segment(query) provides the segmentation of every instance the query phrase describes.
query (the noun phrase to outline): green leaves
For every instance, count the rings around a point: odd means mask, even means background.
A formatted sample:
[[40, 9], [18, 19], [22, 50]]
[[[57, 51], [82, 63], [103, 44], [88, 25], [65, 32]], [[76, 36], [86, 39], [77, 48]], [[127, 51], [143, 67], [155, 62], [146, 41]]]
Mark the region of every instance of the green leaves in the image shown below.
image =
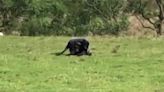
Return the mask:
[[[108, 28], [110, 28], [111, 24], [119, 22], [118, 20], [122, 20], [121, 17], [126, 15], [123, 13], [126, 6], [126, 1], [124, 0], [3, 0], [0, 7], [0, 12], [3, 12], [5, 9], [5, 13], [1, 13], [0, 15], [4, 15], [2, 20], [0, 20], [0, 22], [5, 23], [3, 22], [7, 20], [10, 22], [16, 24], [18, 29], [11, 28], [7, 23], [2, 25], [8, 27], [4, 30], [9, 30], [9, 33], [12, 33], [12, 29], [23, 33], [19, 33], [23, 35], [24, 32], [22, 29], [29, 30], [29, 32], [34, 33], [35, 36], [35, 32], [31, 32], [34, 31], [38, 29], [43, 31], [45, 32], [38, 31], [40, 35], [52, 34], [56, 35], [66, 34], [68, 33], [72, 35], [76, 34], [85, 35], [89, 33], [90, 32], [95, 32], [95, 30], [100, 30], [101, 32], [105, 30], [106, 32], [110, 32]], [[48, 19], [49, 21], [47, 24], [44, 19]], [[13, 22], [12, 21], [20, 20], [21, 18], [21, 21]], [[46, 28], [44, 25], [41, 24], [46, 24]], [[69, 33], [68, 30], [72, 30]], [[46, 33], [46, 32], [50, 32], [51, 33]], [[95, 21], [95, 23], [92, 22]], [[119, 29], [118, 32], [120, 31]]]

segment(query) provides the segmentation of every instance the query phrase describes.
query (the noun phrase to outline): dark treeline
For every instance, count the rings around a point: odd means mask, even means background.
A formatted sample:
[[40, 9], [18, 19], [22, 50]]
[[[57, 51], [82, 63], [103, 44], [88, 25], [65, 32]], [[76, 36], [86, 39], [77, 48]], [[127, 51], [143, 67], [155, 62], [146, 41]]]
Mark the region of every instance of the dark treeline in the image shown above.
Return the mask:
[[[91, 33], [94, 35], [99, 35], [110, 34], [117, 35], [122, 31], [126, 31], [129, 25], [128, 16], [130, 14], [141, 16], [146, 20], [150, 22], [154, 27], [149, 29], [151, 29], [157, 31], [157, 34], [161, 34], [162, 29], [163, 15], [164, 17], [163, 12], [164, 5], [162, 1], [163, 0], [0, 0], [0, 31], [1, 31], [7, 34], [15, 34], [32, 36], [41, 35], [87, 35]], [[153, 6], [155, 7], [150, 7]]]

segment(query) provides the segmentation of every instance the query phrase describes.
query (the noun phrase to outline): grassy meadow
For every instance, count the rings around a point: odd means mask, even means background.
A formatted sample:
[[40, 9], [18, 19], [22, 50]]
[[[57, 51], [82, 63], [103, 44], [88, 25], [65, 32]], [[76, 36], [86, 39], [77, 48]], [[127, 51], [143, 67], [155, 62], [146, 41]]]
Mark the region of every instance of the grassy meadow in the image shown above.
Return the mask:
[[[63, 55], [61, 56], [57, 56], [53, 53], [61, 51], [65, 48], [67, 41], [72, 37], [27, 37], [5, 36], [0, 38], [0, 92], [164, 92], [164, 37], [155, 38], [151, 38], [119, 37], [90, 37], [86, 38], [90, 41], [90, 48], [92, 52], [92, 56], [67, 56]], [[119, 46], [121, 48], [115, 48]]]

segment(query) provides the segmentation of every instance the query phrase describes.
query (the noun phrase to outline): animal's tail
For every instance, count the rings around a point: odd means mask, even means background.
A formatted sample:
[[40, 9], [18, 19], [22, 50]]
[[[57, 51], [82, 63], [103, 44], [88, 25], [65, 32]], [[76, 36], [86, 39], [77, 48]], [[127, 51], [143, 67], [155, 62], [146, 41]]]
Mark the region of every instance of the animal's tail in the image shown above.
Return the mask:
[[58, 53], [55, 54], [57, 55], [62, 55], [68, 48], [68, 44], [63, 51]]

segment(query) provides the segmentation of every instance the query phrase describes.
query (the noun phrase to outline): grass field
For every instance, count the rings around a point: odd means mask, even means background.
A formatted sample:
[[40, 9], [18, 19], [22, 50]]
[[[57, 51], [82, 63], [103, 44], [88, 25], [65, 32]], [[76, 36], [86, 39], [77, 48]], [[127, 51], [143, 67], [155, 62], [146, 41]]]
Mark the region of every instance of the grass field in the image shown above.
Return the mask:
[[[0, 37], [0, 92], [164, 92], [164, 38], [144, 38], [122, 37], [117, 38], [115, 37], [89, 37], [90, 44], [90, 48], [94, 54], [91, 56], [83, 56], [79, 57], [75, 56], [66, 56], [64, 55], [60, 56], [56, 56], [52, 53], [58, 52], [63, 50], [66, 44], [70, 37], [17, 37], [8, 36], [4, 37]], [[113, 54], [113, 50], [120, 44], [120, 48]]]

